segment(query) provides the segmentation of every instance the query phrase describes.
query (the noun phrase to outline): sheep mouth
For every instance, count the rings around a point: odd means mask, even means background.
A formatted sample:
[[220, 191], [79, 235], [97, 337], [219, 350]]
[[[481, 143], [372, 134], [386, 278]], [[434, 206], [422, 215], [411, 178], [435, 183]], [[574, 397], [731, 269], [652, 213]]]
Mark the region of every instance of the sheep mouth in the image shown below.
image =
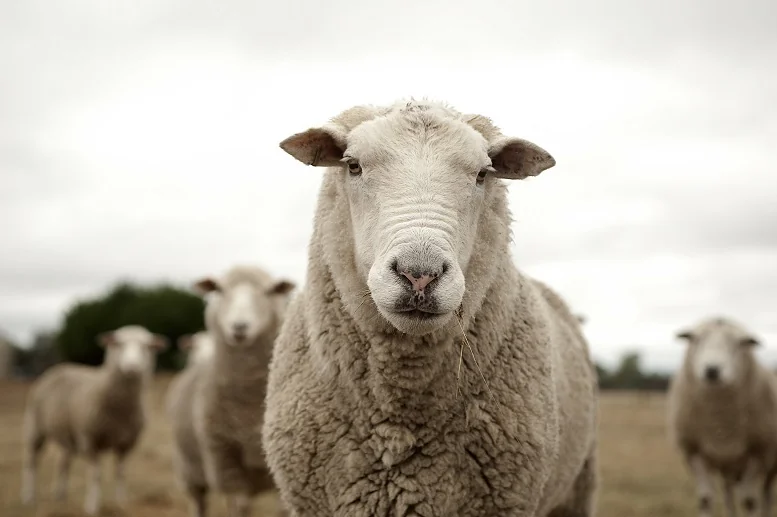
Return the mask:
[[441, 313], [431, 312], [418, 309], [409, 309], [402, 311], [397, 311], [396, 314], [410, 319], [422, 321], [426, 321], [435, 319], [440, 318], [447, 314]]

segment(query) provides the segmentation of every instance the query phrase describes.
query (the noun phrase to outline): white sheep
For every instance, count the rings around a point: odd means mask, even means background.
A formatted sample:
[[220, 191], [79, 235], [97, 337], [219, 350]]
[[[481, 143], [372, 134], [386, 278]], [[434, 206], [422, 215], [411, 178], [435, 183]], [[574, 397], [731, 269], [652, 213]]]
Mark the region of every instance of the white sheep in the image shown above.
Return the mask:
[[[230, 516], [245, 516], [249, 514], [251, 498], [259, 492], [275, 488], [266, 466], [260, 438], [268, 365], [274, 341], [281, 327], [289, 296], [294, 287], [293, 281], [275, 279], [259, 267], [235, 266], [219, 279], [205, 278], [196, 283], [196, 289], [210, 297], [205, 312], [206, 327], [214, 342], [214, 356], [196, 374], [195, 386], [176, 410], [184, 414], [182, 420], [190, 420], [194, 435], [184, 432], [187, 451], [187, 468], [194, 473], [192, 487], [193, 515], [203, 515], [205, 494], [209, 488], [226, 494]], [[195, 443], [195, 437], [200, 459], [191, 453]]]
[[178, 341], [178, 348], [187, 354], [186, 366], [190, 367], [194, 365], [205, 364], [211, 360], [215, 351], [215, 343], [213, 337], [206, 331], [201, 331], [193, 334], [181, 336]]
[[713, 475], [720, 475], [723, 479], [725, 505], [729, 516], [734, 516], [738, 506], [749, 516], [769, 516], [772, 503], [772, 487], [777, 471], [777, 381], [774, 375], [757, 362], [752, 350], [759, 343], [758, 339], [740, 324], [729, 318], [714, 317], [706, 319], [676, 335], [688, 343], [683, 364], [671, 381], [668, 407], [670, 436], [686, 461], [695, 480], [700, 516], [707, 517], [713, 516]]
[[171, 381], [166, 398], [166, 409], [172, 425], [173, 439], [173, 455], [174, 469], [178, 481], [189, 497], [192, 506], [191, 516], [202, 517], [206, 514], [206, 501], [208, 486], [194, 424], [194, 407], [195, 395], [208, 368], [212, 367], [212, 361], [215, 350], [215, 343], [211, 335], [203, 331], [180, 337], [178, 343], [179, 349], [188, 352], [186, 367]]
[[596, 454], [597, 396], [595, 372], [579, 322], [556, 293], [516, 270], [510, 254], [510, 218], [504, 180], [535, 176], [556, 163], [546, 151], [525, 140], [503, 136], [487, 117], [463, 115], [440, 103], [411, 101], [388, 107], [357, 106], [342, 113], [325, 126], [293, 135], [280, 144], [287, 153], [305, 164], [327, 167], [319, 198], [309, 253], [307, 284], [291, 304], [270, 365], [263, 439], [269, 465], [285, 504], [294, 516], [516, 517], [592, 515], [597, 481]]
[[153, 372], [155, 361], [154, 353], [167, 347], [167, 338], [150, 332], [142, 326], [130, 325], [98, 335], [98, 341], [106, 350], [103, 366], [97, 367], [69, 364], [58, 365], [46, 371], [36, 382], [29, 395], [24, 422], [24, 456], [22, 500], [29, 504], [35, 500], [37, 467], [39, 455], [46, 441], [53, 441], [63, 449], [54, 491], [55, 498], [62, 499], [66, 496], [69, 470], [73, 456], [77, 454], [83, 455], [89, 463], [85, 511], [91, 515], [98, 513], [101, 497], [101, 470], [99, 462], [102, 453], [113, 452], [116, 457], [115, 480], [117, 502], [126, 504], [124, 465], [126, 457], [134, 448], [143, 430], [146, 419], [145, 405], [142, 398], [143, 390]]

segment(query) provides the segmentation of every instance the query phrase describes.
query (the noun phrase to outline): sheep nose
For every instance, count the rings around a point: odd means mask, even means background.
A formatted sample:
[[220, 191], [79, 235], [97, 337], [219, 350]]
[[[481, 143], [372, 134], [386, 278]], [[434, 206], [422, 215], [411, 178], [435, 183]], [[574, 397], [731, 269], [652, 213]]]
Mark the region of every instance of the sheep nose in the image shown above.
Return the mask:
[[248, 327], [248, 323], [239, 322], [241, 323], [236, 323], [232, 326], [234, 334], [237, 335], [244, 335], [247, 331]]
[[720, 372], [718, 367], [714, 366], [709, 366], [705, 368], [705, 377], [708, 381], [713, 382], [717, 381], [720, 376]]
[[415, 293], [424, 293], [427, 286], [439, 278], [444, 273], [446, 268], [444, 263], [440, 262], [439, 266], [435, 267], [428, 267], [423, 268], [417, 267], [409, 267], [402, 265], [396, 265], [394, 269], [396, 273], [399, 277], [407, 280]]
[[423, 292], [427, 285], [429, 284], [437, 278], [437, 273], [427, 273], [419, 274], [406, 270], [405, 270], [400, 273], [410, 281], [414, 291], [419, 292]]

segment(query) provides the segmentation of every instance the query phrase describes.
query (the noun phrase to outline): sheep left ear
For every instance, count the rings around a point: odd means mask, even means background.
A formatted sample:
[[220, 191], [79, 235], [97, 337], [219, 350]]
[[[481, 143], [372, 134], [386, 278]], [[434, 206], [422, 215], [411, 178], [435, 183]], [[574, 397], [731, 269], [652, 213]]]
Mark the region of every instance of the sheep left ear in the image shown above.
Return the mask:
[[193, 285], [194, 288], [199, 294], [204, 295], [211, 292], [220, 290], [220, 286], [216, 280], [210, 277], [205, 277], [195, 282]]
[[292, 291], [296, 287], [295, 283], [288, 280], [279, 280], [270, 290], [271, 294], [286, 294]]
[[676, 333], [675, 337], [679, 339], [687, 341], [691, 341], [693, 339], [693, 335], [692, 331], [688, 330], [681, 330]]
[[522, 139], [510, 137], [501, 137], [491, 145], [488, 152], [495, 170], [494, 176], [506, 179], [524, 179], [530, 176], [536, 176], [545, 170], [553, 167], [556, 163], [555, 159], [546, 151], [537, 145]]
[[750, 347], [756, 347], [760, 345], [760, 341], [756, 338], [752, 336], [747, 336], [743, 338], [742, 337], [741, 343], [743, 346]]
[[160, 334], [153, 334], [152, 340], [149, 346], [153, 351], [160, 352], [168, 348], [169, 342], [167, 337]]

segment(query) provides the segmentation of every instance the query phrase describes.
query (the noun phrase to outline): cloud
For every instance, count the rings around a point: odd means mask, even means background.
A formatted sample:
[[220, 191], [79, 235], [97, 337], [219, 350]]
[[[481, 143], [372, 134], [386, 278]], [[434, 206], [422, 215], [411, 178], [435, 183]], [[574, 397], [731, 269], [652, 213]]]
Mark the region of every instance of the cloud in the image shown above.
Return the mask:
[[777, 3], [754, 1], [745, 9], [731, 1], [700, 2], [544, 2], [401, 2], [382, 7], [349, 1], [275, 3], [231, 2], [228, 8], [205, 1], [145, 0], [114, 7], [95, 0], [75, 0], [61, 5], [35, 1], [0, 5], [0, 224], [5, 246], [0, 258], [0, 326], [23, 340], [38, 326], [55, 325], [68, 304], [128, 276], [145, 282], [168, 279], [184, 286], [200, 275], [219, 272], [235, 262], [256, 262], [300, 282], [304, 280], [307, 248], [321, 172], [295, 163], [276, 146], [287, 135], [318, 124], [355, 103], [384, 103], [408, 95], [444, 99], [463, 111], [487, 114], [508, 133], [530, 139], [551, 151], [559, 164], [538, 178], [510, 184], [516, 264], [557, 288], [589, 321], [585, 326], [597, 358], [612, 364], [627, 348], [641, 349], [649, 366], [673, 368], [683, 351], [671, 338], [676, 328], [710, 312], [731, 313], [765, 337], [764, 358], [777, 362], [767, 344], [777, 333], [769, 308], [776, 305], [777, 216], [773, 143], [777, 137], [777, 33], [772, 29]]

